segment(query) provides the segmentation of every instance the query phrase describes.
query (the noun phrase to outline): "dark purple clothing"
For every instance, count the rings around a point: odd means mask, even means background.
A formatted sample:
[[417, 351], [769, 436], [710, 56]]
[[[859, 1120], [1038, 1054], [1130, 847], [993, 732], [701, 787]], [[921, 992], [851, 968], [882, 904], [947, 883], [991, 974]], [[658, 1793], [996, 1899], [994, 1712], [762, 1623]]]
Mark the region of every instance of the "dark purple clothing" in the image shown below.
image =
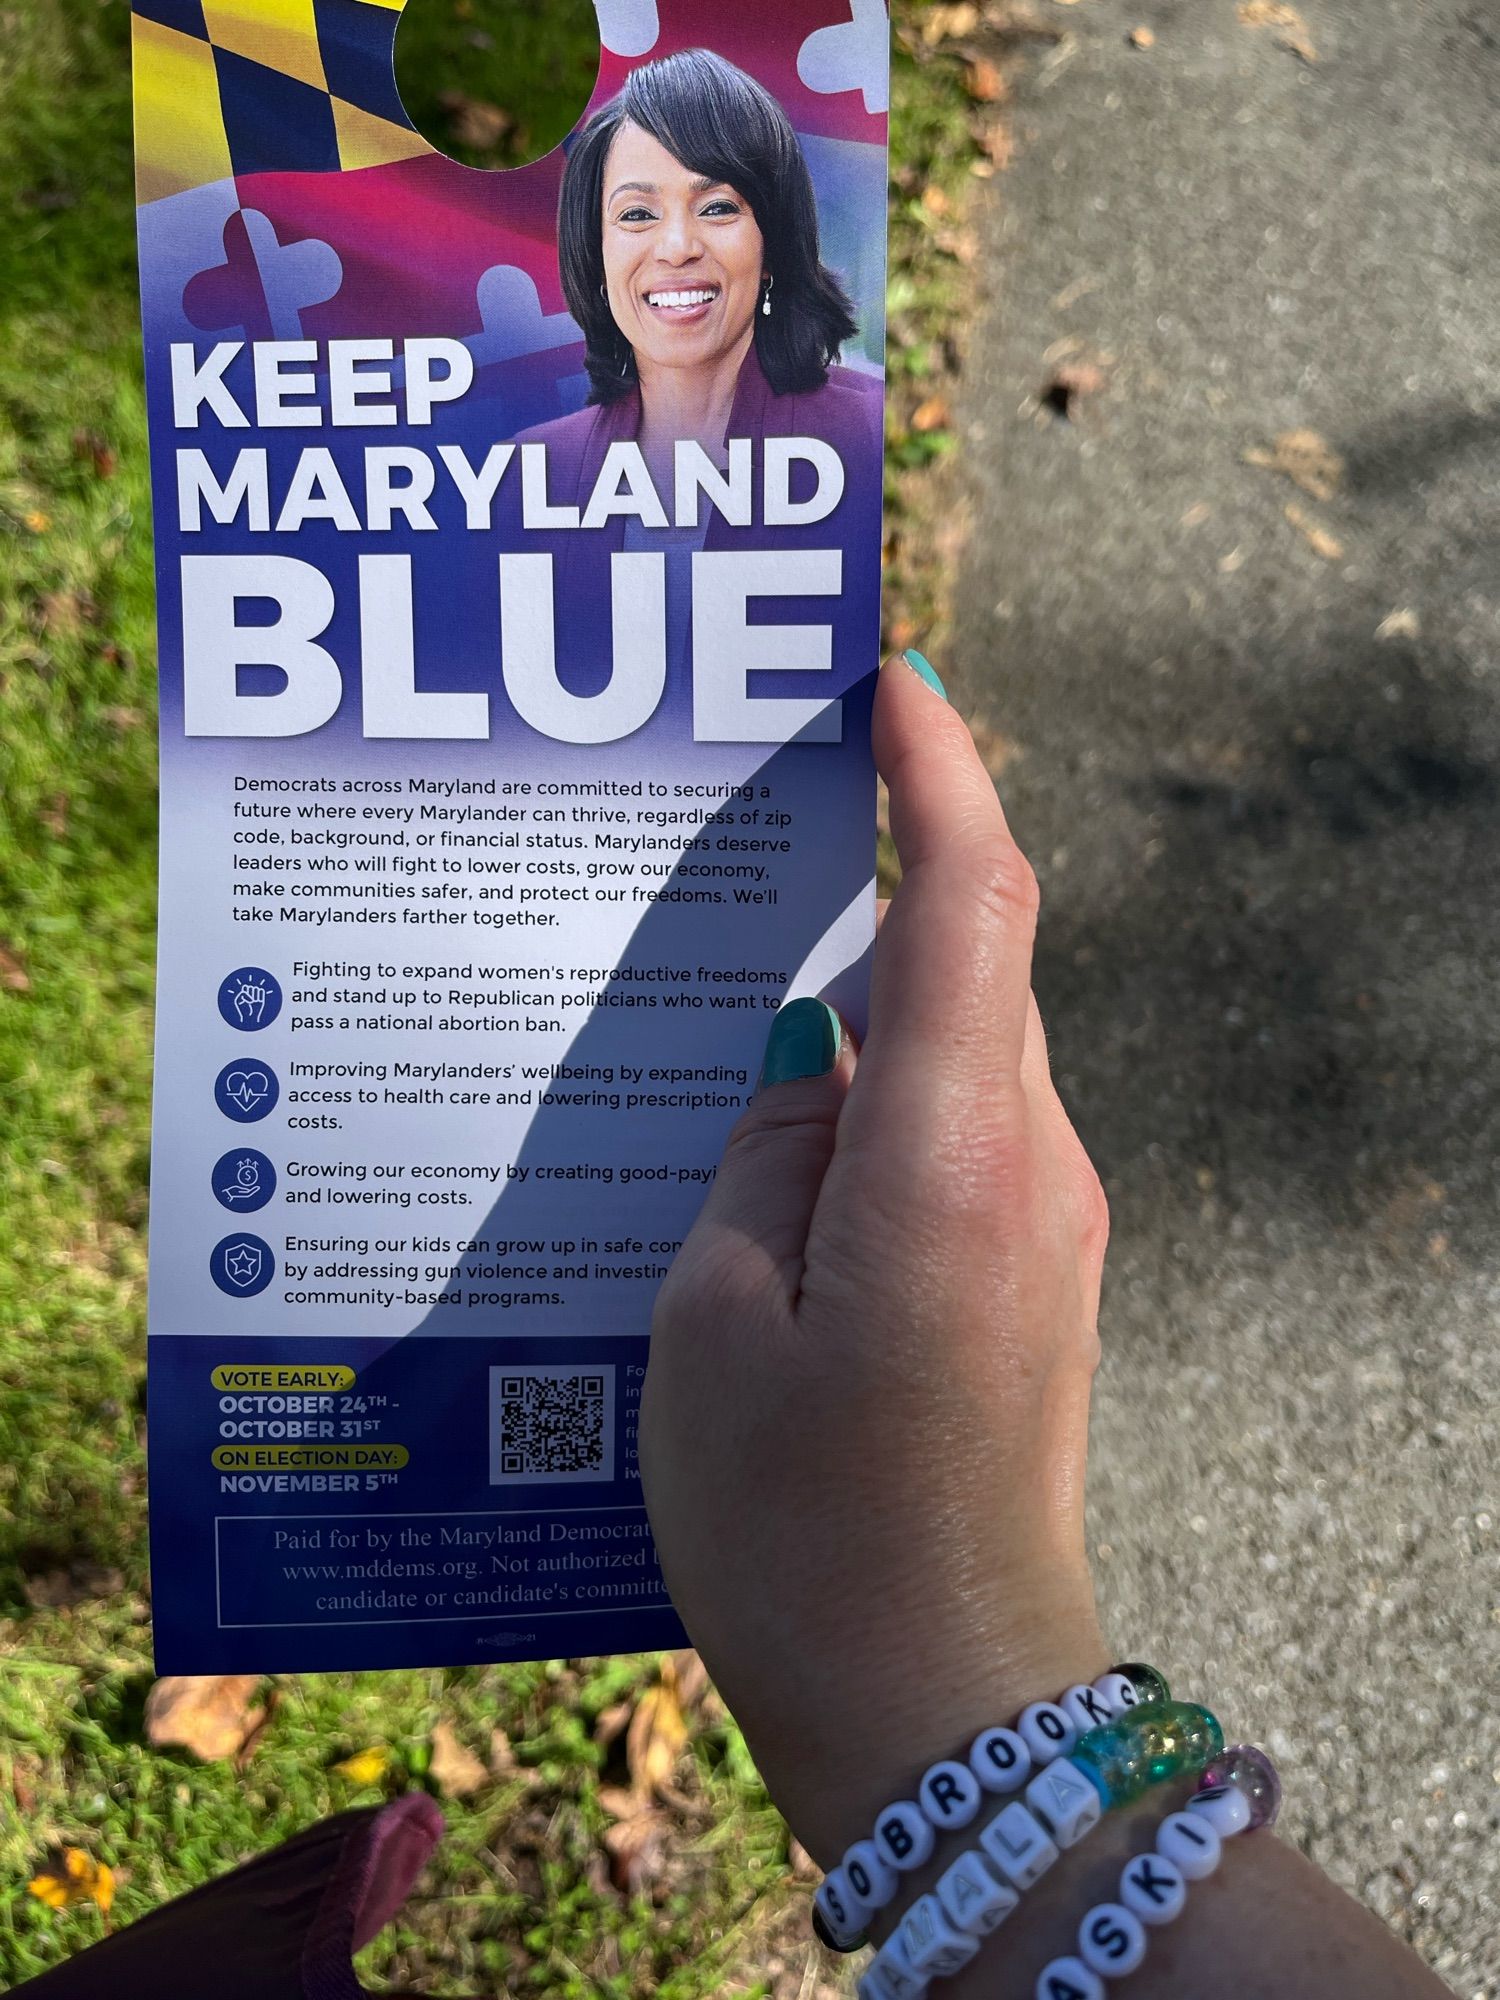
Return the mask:
[[[753, 346], [741, 367], [725, 437], [751, 439], [756, 517], [748, 527], [733, 526], [709, 503], [703, 502], [703, 550], [782, 550], [840, 548], [845, 552], [843, 624], [852, 615], [870, 618], [878, 602], [883, 470], [883, 381], [836, 365], [816, 390], [777, 394], [770, 388]], [[515, 487], [507, 483], [509, 511], [498, 522], [503, 545], [552, 555], [563, 680], [578, 694], [595, 693], [610, 669], [594, 640], [611, 605], [611, 558], [627, 547], [627, 520], [614, 513], [600, 527], [523, 531]], [[542, 443], [547, 449], [547, 497], [552, 504], [586, 506], [609, 446], [636, 439], [642, 414], [639, 389], [607, 405], [594, 405], [518, 434], [517, 443]], [[767, 526], [760, 518], [760, 441], [766, 437], [813, 437], [834, 447], [845, 468], [844, 494], [828, 517], [814, 523]], [[682, 611], [685, 577], [681, 558], [668, 571], [670, 679], [666, 710], [686, 703], [687, 624]], [[847, 686], [875, 655], [878, 639], [872, 635], [855, 668], [847, 657], [834, 663]], [[800, 617], [820, 624], [829, 616], [827, 599], [801, 600]], [[786, 599], [782, 616], [798, 617], [799, 600]], [[794, 499], [811, 490], [811, 468], [801, 467], [808, 484]], [[661, 495], [670, 516], [673, 495]]]
[[350, 1811], [318, 1823], [298, 1836], [171, 1903], [13, 1991], [29, 2000], [366, 2000], [350, 1959], [399, 1911], [442, 1833], [444, 1816], [425, 1793], [409, 1793], [382, 1808]]
[[[839, 366], [831, 367], [824, 383], [817, 389], [776, 394], [765, 377], [753, 344], [741, 366], [725, 437], [813, 436], [833, 445], [855, 485], [876, 469], [877, 493], [883, 441], [883, 384], [879, 378]], [[641, 400], [638, 387], [607, 405], [594, 405], [518, 434], [517, 443], [540, 442], [548, 446], [549, 497], [559, 505], [585, 502], [610, 444], [635, 439], [640, 428]], [[620, 546], [624, 520], [616, 516], [602, 534], [614, 530], [612, 546]], [[709, 546], [724, 524], [716, 514], [712, 517]], [[758, 531], [730, 531], [749, 536]]]

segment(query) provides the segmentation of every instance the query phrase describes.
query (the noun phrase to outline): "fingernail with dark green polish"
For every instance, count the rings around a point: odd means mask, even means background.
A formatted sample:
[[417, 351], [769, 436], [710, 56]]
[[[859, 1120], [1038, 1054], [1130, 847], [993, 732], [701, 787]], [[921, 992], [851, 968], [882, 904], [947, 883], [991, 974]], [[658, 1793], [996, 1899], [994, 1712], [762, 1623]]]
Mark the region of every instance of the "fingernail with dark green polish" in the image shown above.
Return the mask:
[[838, 1059], [842, 1038], [842, 1027], [837, 1013], [823, 1001], [812, 997], [800, 997], [783, 1005], [772, 1024], [757, 1088], [824, 1075], [832, 1071]]
[[917, 650], [908, 648], [903, 655], [906, 662], [926, 684], [947, 701], [947, 694], [944, 684], [929, 661]]

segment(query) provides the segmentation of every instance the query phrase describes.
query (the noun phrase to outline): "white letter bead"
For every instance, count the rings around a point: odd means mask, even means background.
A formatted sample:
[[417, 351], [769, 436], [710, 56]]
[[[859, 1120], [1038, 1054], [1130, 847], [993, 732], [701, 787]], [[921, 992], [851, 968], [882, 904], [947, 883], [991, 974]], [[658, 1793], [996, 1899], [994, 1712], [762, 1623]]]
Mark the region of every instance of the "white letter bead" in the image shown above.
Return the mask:
[[815, 1893], [814, 1903], [827, 1929], [841, 1947], [852, 1947], [863, 1933], [869, 1909], [855, 1899], [842, 1869], [836, 1867], [825, 1878]]
[[1101, 1976], [1122, 1977], [1137, 1969], [1147, 1954], [1147, 1934], [1138, 1917], [1119, 1903], [1103, 1903], [1091, 1910], [1080, 1925], [1079, 1952], [1085, 1963]]
[[1012, 1801], [984, 1828], [979, 1837], [984, 1852], [1013, 1887], [1023, 1891], [1033, 1884], [1058, 1858], [1059, 1851], [1039, 1821], [1018, 1801]]
[[878, 1817], [874, 1831], [874, 1843], [880, 1856], [892, 1867], [904, 1873], [922, 1866], [932, 1853], [936, 1843], [936, 1832], [917, 1804], [908, 1800], [900, 1800], [887, 1807]]
[[926, 1992], [930, 1982], [912, 1967], [906, 1957], [899, 1929], [889, 1939], [873, 1961], [873, 1966], [882, 1976], [893, 2000], [918, 2000]]
[[872, 1841], [862, 1840], [851, 1845], [842, 1858], [842, 1869], [855, 1896], [872, 1910], [884, 1907], [894, 1898], [899, 1880], [897, 1873], [884, 1859]]
[[1035, 1764], [1042, 1765], [1070, 1752], [1076, 1744], [1079, 1731], [1063, 1709], [1055, 1703], [1045, 1701], [1032, 1704], [1021, 1713], [1017, 1726], [1031, 1753]]
[[871, 1962], [856, 1980], [856, 1990], [859, 2000], [896, 2000], [881, 1971], [877, 1960]]
[[925, 1894], [915, 1901], [898, 1927], [906, 1963], [924, 1977], [947, 1977], [961, 1968], [978, 1950], [978, 1940], [950, 1924], [937, 1898], [930, 1894]]
[[1148, 1852], [1137, 1856], [1126, 1865], [1122, 1873], [1120, 1888], [1120, 1901], [1147, 1925], [1161, 1925], [1172, 1921], [1181, 1913], [1186, 1901], [1186, 1884], [1181, 1870], [1163, 1855]]
[[1070, 1848], [1101, 1819], [1102, 1807], [1099, 1791], [1087, 1775], [1067, 1758], [1060, 1758], [1037, 1774], [1029, 1783], [1024, 1794], [1027, 1805], [1048, 1828], [1060, 1848]]
[[983, 1731], [970, 1750], [970, 1767], [988, 1792], [1003, 1794], [1018, 1790], [1030, 1775], [1033, 1763], [1032, 1754], [1023, 1738], [1011, 1729], [999, 1727]]
[[978, 1779], [967, 1765], [946, 1760], [935, 1764], [926, 1772], [919, 1789], [919, 1802], [925, 1816], [938, 1829], [960, 1828], [969, 1824], [978, 1813], [984, 1794]]
[[1175, 1812], [1164, 1819], [1156, 1835], [1156, 1851], [1175, 1864], [1188, 1881], [1204, 1880], [1215, 1871], [1221, 1855], [1221, 1841], [1217, 1830], [1203, 1814], [1190, 1815], [1185, 1812]]
[[1093, 1684], [1094, 1690], [1117, 1714], [1140, 1703], [1140, 1693], [1126, 1675], [1112, 1672], [1103, 1676]]
[[1094, 1687], [1084, 1684], [1077, 1684], [1066, 1691], [1060, 1698], [1059, 1704], [1081, 1733], [1100, 1726], [1110, 1720], [1116, 1712]]
[[969, 1849], [962, 1852], [936, 1884], [936, 1894], [950, 1921], [960, 1930], [975, 1936], [989, 1935], [1019, 1904], [1019, 1897], [1014, 1890], [994, 1877], [975, 1850]]
[[1039, 1977], [1035, 1989], [1036, 2000], [1105, 2000], [1106, 1986], [1099, 1976], [1075, 1956], [1052, 1960]]
[[1244, 1831], [1250, 1823], [1251, 1813], [1249, 1802], [1241, 1792], [1230, 1786], [1217, 1786], [1195, 1794], [1188, 1802], [1187, 1810], [1206, 1819], [1223, 1839]]

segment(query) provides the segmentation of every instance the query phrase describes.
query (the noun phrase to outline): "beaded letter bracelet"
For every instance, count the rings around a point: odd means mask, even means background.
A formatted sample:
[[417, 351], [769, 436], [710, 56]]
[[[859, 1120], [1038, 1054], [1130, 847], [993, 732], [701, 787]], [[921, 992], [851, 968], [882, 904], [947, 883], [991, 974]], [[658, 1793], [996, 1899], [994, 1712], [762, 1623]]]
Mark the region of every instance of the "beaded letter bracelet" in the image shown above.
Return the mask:
[[[1193, 1758], [1118, 1756], [1098, 1795], [1106, 1803], [1119, 1804], [1139, 1796], [1150, 1785], [1190, 1768], [1203, 1769], [1199, 1786], [1186, 1811], [1169, 1815], [1158, 1832], [1154, 1855], [1135, 1855], [1122, 1872], [1119, 1900], [1094, 1906], [1079, 1925], [1078, 1955], [1051, 1961], [1037, 1981], [1036, 2000], [1103, 2000], [1105, 1974], [1122, 1977], [1140, 1965], [1146, 1950], [1146, 1925], [1171, 1922], [1184, 1908], [1187, 1882], [1214, 1872], [1224, 1838], [1274, 1822], [1281, 1797], [1279, 1778], [1268, 1757], [1252, 1745], [1217, 1750], [1205, 1769]], [[1007, 1856], [982, 1834], [981, 1848], [963, 1852], [938, 1884], [938, 1898], [921, 1897], [857, 1982], [860, 2000], [920, 2000], [932, 1978], [954, 1973], [974, 1956], [981, 1941], [1019, 1902], [990, 1871]], [[1113, 1725], [1120, 1743], [1135, 1724], [1136, 1751], [1173, 1734], [1173, 1711], [1201, 1717], [1207, 1712], [1175, 1704], [1141, 1705], [1135, 1716]], [[1057, 1848], [1049, 1843], [1049, 1854], [1036, 1856], [1032, 1881], [1057, 1858]], [[966, 1903], [953, 1892], [960, 1881], [973, 1892]]]
[[1078, 1934], [1078, 1955], [1054, 1959], [1040, 1973], [1035, 1988], [1036, 2000], [1106, 2000], [1105, 1977], [1123, 1977], [1138, 1968], [1147, 1952], [1147, 1927], [1173, 1922], [1185, 1906], [1188, 1882], [1206, 1878], [1217, 1869], [1224, 1839], [1274, 1823], [1281, 1797], [1280, 1780], [1270, 1759], [1254, 1745], [1236, 1745], [1217, 1756], [1206, 1770], [1186, 1810], [1169, 1814], [1157, 1831], [1154, 1854], [1136, 1855], [1122, 1871], [1118, 1902], [1096, 1905], [1083, 1919]]
[[[813, 1927], [823, 1944], [838, 1952], [851, 1952], [865, 1944], [867, 1919], [895, 1899], [901, 1875], [922, 1866], [933, 1853], [938, 1832], [961, 1829], [977, 1816], [986, 1793], [1005, 1795], [1027, 1786], [1026, 1799], [1047, 1818], [1045, 1827], [1016, 1800], [985, 1830], [1005, 1855], [1006, 1902], [993, 1916], [992, 1928], [1015, 1906], [1016, 1894], [1057, 1857], [1048, 1827], [1068, 1846], [1099, 1816], [1101, 1794], [1065, 1771], [1048, 1776], [1048, 1768], [1101, 1727], [1139, 1705], [1168, 1703], [1171, 1693], [1163, 1676], [1152, 1667], [1130, 1663], [1114, 1668], [1091, 1685], [1079, 1683], [1065, 1691], [1057, 1701], [1030, 1704], [1012, 1728], [989, 1728], [976, 1737], [965, 1763], [954, 1759], [934, 1763], [920, 1783], [917, 1800], [898, 1800], [878, 1816], [872, 1838], [855, 1842], [825, 1878], [814, 1899]], [[1222, 1747], [1221, 1735], [1207, 1754]]]

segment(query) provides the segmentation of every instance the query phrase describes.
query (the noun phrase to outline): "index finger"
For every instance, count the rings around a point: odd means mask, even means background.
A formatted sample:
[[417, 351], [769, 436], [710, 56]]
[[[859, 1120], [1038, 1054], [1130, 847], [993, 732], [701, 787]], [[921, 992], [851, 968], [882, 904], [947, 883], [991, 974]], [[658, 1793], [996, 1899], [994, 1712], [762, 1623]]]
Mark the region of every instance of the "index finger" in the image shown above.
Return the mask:
[[869, 1027], [844, 1119], [853, 1138], [868, 1119], [890, 1132], [893, 1119], [916, 1118], [920, 1125], [952, 1108], [946, 1099], [973, 1099], [1020, 1083], [1028, 1020], [1032, 953], [1038, 900], [1035, 876], [1011, 834], [993, 784], [961, 716], [903, 659], [882, 669], [874, 709], [875, 759], [889, 789], [891, 826], [903, 868], [874, 956]]

